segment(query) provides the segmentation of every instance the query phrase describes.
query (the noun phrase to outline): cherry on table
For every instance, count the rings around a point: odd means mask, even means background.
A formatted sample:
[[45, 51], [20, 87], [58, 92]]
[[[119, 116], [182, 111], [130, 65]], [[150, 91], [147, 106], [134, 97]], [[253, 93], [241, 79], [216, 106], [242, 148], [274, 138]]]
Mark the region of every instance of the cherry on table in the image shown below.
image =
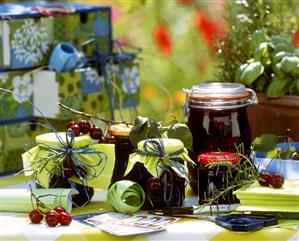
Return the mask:
[[82, 133], [85, 134], [87, 134], [90, 130], [91, 127], [89, 122], [86, 120], [80, 120], [78, 124], [80, 128]]
[[60, 212], [59, 215], [59, 223], [64, 226], [69, 225], [71, 223], [72, 219], [72, 217], [69, 213], [65, 212]]
[[270, 185], [271, 175], [268, 171], [262, 171], [259, 173], [259, 177], [258, 181], [261, 186], [268, 186]]
[[280, 173], [275, 173], [271, 175], [270, 185], [274, 188], [279, 188], [283, 186], [284, 182], [284, 176]]
[[48, 226], [53, 227], [55, 227], [59, 222], [59, 213], [58, 213], [54, 210], [50, 210], [46, 213], [46, 216], [45, 220], [48, 225]]
[[40, 223], [42, 221], [43, 217], [43, 216], [39, 209], [33, 209], [28, 215], [31, 222], [31, 223], [36, 224]]
[[56, 206], [54, 209], [54, 211], [55, 211], [60, 214], [60, 213], [65, 212], [66, 212], [66, 209], [64, 207], [60, 206]]

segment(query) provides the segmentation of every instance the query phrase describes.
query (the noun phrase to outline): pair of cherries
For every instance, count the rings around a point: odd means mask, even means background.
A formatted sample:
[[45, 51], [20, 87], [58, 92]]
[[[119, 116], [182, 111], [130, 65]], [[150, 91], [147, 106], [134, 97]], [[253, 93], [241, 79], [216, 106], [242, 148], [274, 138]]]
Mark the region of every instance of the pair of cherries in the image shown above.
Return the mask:
[[[53, 209], [48, 210], [45, 215], [45, 222], [46, 222], [48, 226], [53, 227], [57, 226], [59, 224], [65, 226], [70, 224], [72, 220], [72, 216], [64, 208], [60, 206], [58, 206]], [[44, 216], [43, 212], [38, 208], [34, 209], [28, 215], [31, 222], [31, 223], [35, 224], [39, 224], [43, 220]]]
[[91, 138], [97, 140], [101, 140], [103, 135], [102, 134], [102, 129], [94, 125], [92, 127], [90, 124], [87, 120], [79, 120], [81, 121], [77, 122], [72, 121], [67, 124], [67, 129], [71, 129], [75, 137], [80, 136], [81, 132], [83, 134], [89, 134]]
[[279, 188], [283, 186], [284, 182], [284, 176], [280, 173], [275, 173], [271, 174], [267, 171], [262, 171], [259, 173], [259, 177], [258, 181], [261, 186], [267, 186], [265, 187], [272, 186], [274, 188]]

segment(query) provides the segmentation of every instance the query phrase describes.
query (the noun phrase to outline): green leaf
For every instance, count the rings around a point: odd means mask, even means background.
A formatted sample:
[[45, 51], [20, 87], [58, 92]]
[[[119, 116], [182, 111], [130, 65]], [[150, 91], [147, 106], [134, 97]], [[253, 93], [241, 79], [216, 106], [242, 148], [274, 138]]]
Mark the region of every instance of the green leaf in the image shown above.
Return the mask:
[[296, 80], [295, 80], [290, 84], [289, 89], [289, 91], [288, 91], [290, 95], [297, 95], [297, 93], [299, 93], [297, 90], [296, 85]]
[[276, 77], [283, 78], [284, 78], [285, 75], [283, 71], [282, 73], [281, 67], [281, 63], [280, 62], [275, 64], [272, 63], [272, 68], [274, 73]]
[[280, 78], [276, 77], [278, 78], [273, 78], [273, 80], [268, 87], [266, 91], [266, 94], [267, 98], [277, 98], [282, 96], [288, 92], [289, 88], [289, 83], [290, 83], [289, 79], [285, 78]]
[[254, 151], [259, 152], [267, 152], [275, 148], [276, 145], [278, 141], [278, 137], [276, 135], [270, 134], [263, 134], [260, 136], [255, 138], [252, 143], [253, 149]]
[[290, 56], [291, 54], [287, 52], [283, 51], [279, 51], [281, 52], [278, 52], [273, 55], [272, 62], [276, 64], [276, 63], [280, 62], [282, 58], [286, 56]]
[[284, 57], [283, 57], [280, 63], [281, 63], [281, 70], [286, 73], [297, 73], [299, 64], [299, 58], [295, 56], [291, 57], [286, 57], [288, 56]]
[[142, 140], [147, 139], [149, 128], [148, 118], [139, 116], [135, 119], [134, 125], [130, 133], [130, 140], [131, 144], [135, 147], [137, 147], [138, 142]]
[[238, 82], [242, 82], [241, 79], [241, 77], [243, 73], [248, 65], [247, 63], [245, 64], [240, 65], [240, 66], [236, 72], [235, 77], [235, 81]]
[[266, 77], [262, 75], [262, 76], [259, 77], [256, 82], [256, 88], [254, 88], [258, 91], [264, 92], [263, 91], [265, 90], [265, 87], [268, 81], [267, 81]]
[[189, 128], [184, 124], [179, 123], [175, 123], [177, 124], [171, 125], [168, 129], [167, 134], [168, 138], [172, 138], [181, 140], [186, 148], [190, 150], [192, 150], [192, 135]]
[[241, 76], [241, 80], [245, 85], [250, 86], [264, 71], [264, 67], [259, 60], [255, 62], [251, 63], [246, 67]]
[[274, 159], [275, 158], [279, 158], [279, 154], [278, 153], [282, 152], [282, 148], [276, 148], [267, 152], [266, 158]]
[[299, 79], [297, 79], [296, 82], [296, 88], [299, 93]]
[[257, 30], [251, 35], [250, 48], [251, 53], [254, 53], [257, 48], [261, 43], [266, 42], [270, 39], [269, 38], [264, 31], [260, 30]]
[[262, 59], [264, 57], [268, 57], [269, 55], [268, 47], [268, 43], [264, 42], [259, 45], [258, 46], [255, 51], [254, 54], [254, 59], [258, 61]]
[[294, 49], [291, 42], [286, 37], [280, 36], [273, 36], [270, 41], [270, 44], [274, 51], [274, 52], [278, 52], [283, 51], [293, 53], [294, 51]]
[[149, 119], [149, 125], [148, 138], [161, 138], [160, 126], [154, 119], [150, 118]]

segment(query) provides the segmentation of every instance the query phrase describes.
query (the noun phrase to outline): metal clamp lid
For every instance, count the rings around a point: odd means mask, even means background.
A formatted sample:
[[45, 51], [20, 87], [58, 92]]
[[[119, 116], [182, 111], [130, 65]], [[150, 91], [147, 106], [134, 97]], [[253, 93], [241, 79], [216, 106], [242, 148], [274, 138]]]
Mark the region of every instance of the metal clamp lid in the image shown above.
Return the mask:
[[192, 108], [205, 109], [219, 110], [230, 109], [238, 108], [258, 103], [258, 99], [253, 89], [245, 88], [244, 84], [234, 83], [211, 82], [209, 83], [204, 83], [193, 86], [191, 90], [184, 90], [187, 96], [188, 106]]

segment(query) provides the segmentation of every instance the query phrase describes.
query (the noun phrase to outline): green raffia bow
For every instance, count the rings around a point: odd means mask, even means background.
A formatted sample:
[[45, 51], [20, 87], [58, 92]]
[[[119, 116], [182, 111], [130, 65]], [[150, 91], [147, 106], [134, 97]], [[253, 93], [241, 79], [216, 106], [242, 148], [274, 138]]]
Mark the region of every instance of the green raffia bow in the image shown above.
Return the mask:
[[186, 161], [190, 163], [194, 162], [189, 158], [187, 150], [184, 147], [181, 141], [175, 140], [174, 144], [178, 145], [173, 147], [177, 150], [170, 151], [166, 151], [165, 144], [169, 146], [168, 144], [174, 141], [174, 139], [163, 139], [159, 138], [157, 139], [151, 139], [143, 141], [142, 150], [138, 149], [135, 153], [131, 154], [126, 174], [130, 172], [136, 162], [141, 162], [154, 177], [159, 178], [162, 174], [161, 170], [164, 171], [171, 169], [180, 177], [188, 181], [188, 170], [186, 166], [177, 160]]

